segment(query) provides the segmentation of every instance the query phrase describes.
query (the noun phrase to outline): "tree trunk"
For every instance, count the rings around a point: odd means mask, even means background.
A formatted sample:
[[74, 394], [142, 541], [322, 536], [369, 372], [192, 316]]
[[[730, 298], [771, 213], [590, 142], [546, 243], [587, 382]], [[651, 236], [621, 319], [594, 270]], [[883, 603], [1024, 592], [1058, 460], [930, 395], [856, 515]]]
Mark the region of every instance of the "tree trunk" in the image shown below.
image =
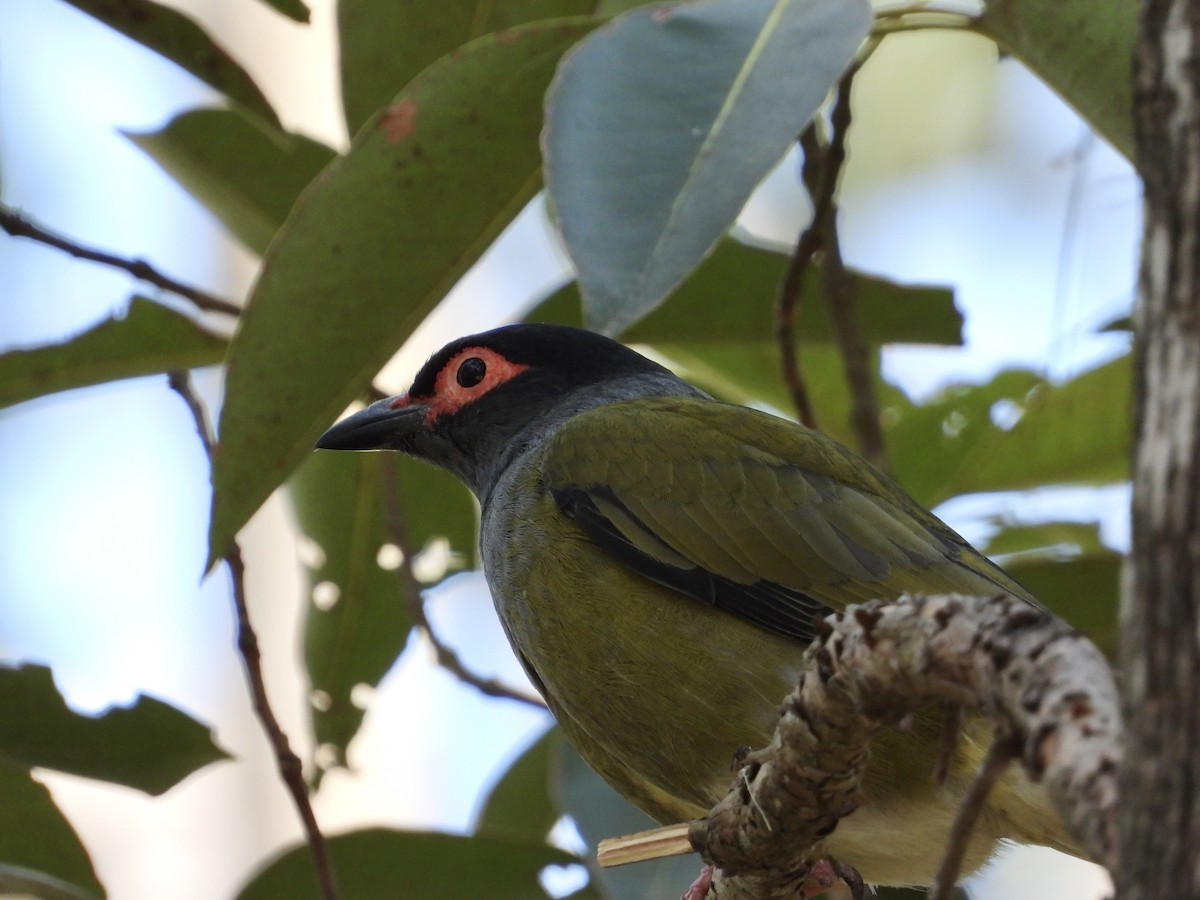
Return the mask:
[[1135, 108], [1138, 166], [1144, 182], [1144, 236], [1136, 318], [1135, 362], [1136, 366], [1132, 589], [1124, 608], [1121, 668], [1124, 674], [1125, 760], [1121, 775], [1120, 863], [1114, 876], [1121, 899], [1200, 897], [1200, 477], [1200, 120], [1200, 4], [1192, 0], [1144, 0], [1135, 65]]

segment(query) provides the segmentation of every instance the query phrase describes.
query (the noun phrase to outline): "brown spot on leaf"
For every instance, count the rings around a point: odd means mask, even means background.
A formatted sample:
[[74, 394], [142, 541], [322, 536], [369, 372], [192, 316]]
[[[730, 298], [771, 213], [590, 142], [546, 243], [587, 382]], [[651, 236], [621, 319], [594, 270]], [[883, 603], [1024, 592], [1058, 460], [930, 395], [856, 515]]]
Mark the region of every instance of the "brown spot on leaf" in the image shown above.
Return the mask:
[[395, 144], [403, 142], [414, 133], [416, 117], [419, 107], [415, 101], [407, 99], [386, 109], [381, 116], [377, 126], [389, 142]]

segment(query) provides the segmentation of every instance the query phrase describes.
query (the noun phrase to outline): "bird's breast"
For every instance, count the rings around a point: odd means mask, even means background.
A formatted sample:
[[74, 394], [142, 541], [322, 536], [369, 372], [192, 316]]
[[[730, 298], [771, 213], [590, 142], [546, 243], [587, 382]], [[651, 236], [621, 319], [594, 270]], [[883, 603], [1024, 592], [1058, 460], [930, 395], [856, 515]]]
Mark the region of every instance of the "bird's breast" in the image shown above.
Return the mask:
[[564, 731], [594, 768], [629, 798], [659, 820], [687, 818], [706, 810], [729, 786], [731, 757], [738, 748], [766, 743], [777, 717], [778, 704], [795, 682], [803, 647], [649, 581], [609, 557], [558, 509], [539, 479], [536, 465], [516, 466], [502, 479], [484, 511], [481, 540], [485, 570], [501, 621], [514, 648], [543, 690]]

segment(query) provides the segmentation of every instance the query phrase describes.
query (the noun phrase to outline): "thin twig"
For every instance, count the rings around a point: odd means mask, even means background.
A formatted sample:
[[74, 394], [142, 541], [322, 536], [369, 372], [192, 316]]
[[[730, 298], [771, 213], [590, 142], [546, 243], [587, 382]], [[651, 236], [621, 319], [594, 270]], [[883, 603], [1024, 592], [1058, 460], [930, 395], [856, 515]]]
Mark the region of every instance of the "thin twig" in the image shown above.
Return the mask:
[[160, 272], [146, 261], [139, 259], [129, 259], [83, 246], [73, 241], [47, 231], [10, 207], [0, 205], [0, 229], [14, 237], [30, 239], [65, 252], [76, 258], [122, 270], [136, 278], [188, 300], [201, 310], [239, 316], [242, 310], [236, 305], [178, 281]]
[[[273, 749], [278, 770], [302, 821], [315, 874], [322, 896], [326, 900], [338, 900], [339, 892], [327, 842], [315, 817], [303, 776], [303, 767], [271, 708], [262, 671], [261, 656], [256, 634], [250, 621], [245, 589], [245, 568], [240, 546], [232, 540], [223, 557], [230, 571], [237, 624], [237, 646], [245, 669], [254, 711]], [[203, 405], [193, 389], [187, 372], [171, 371], [168, 377], [168, 384], [183, 400], [192, 415], [205, 452], [211, 458], [213, 446], [212, 434]]]
[[995, 739], [960, 805], [948, 835], [948, 843], [929, 895], [929, 900], [952, 900], [958, 878], [974, 826], [984, 809], [988, 795], [1012, 762], [1021, 756], [1021, 744], [1012, 734]]
[[828, 194], [823, 220], [813, 222], [821, 231], [822, 263], [822, 282], [833, 328], [843, 361], [844, 374], [851, 397], [851, 421], [862, 455], [879, 468], [886, 470], [888, 465], [879, 407], [871, 371], [871, 350], [862, 332], [856, 294], [842, 260], [837, 222], [836, 186], [846, 158], [845, 143], [852, 122], [851, 91], [858, 66], [849, 69], [839, 84], [830, 119], [831, 132], [829, 141], [822, 154], [822, 191]]
[[[814, 195], [814, 209], [811, 224], [801, 231], [780, 285], [776, 306], [775, 334], [780, 354], [782, 378], [794, 404], [800, 423], [814, 429], [819, 427], [798, 359], [795, 325], [804, 282], [809, 263], [820, 248], [820, 234], [816, 226], [820, 212]], [[818, 155], [812, 151], [818, 147], [815, 121], [807, 126], [799, 139], [803, 151], [802, 176], [806, 183], [816, 170]]]
[[496, 679], [483, 677], [470, 670], [455, 650], [444, 643], [436, 633], [426, 611], [422, 585], [412, 570], [412, 549], [401, 501], [396, 467], [386, 454], [380, 454], [382, 488], [387, 528], [392, 541], [401, 549], [402, 561], [400, 572], [405, 582], [405, 591], [410, 614], [416, 626], [431, 644], [437, 664], [462, 681], [488, 696], [507, 699], [543, 710], [546, 706], [541, 699], [510, 686]]

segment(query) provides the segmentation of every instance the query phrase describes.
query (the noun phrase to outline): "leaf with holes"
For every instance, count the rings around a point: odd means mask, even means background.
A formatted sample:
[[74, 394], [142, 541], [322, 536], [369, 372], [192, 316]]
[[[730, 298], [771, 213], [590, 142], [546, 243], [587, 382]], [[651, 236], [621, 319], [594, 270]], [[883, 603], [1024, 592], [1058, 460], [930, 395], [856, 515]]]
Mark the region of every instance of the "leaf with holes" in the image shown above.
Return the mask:
[[[395, 454], [354, 454], [318, 453], [307, 459], [289, 482], [291, 500], [309, 548], [304, 560], [310, 584], [305, 625], [305, 658], [312, 691], [311, 703], [316, 743], [324, 749], [317, 772], [332, 765], [345, 765], [345, 750], [361, 725], [364, 713], [363, 698], [354, 692], [376, 687], [403, 649], [413, 624], [409, 604], [413, 599], [397, 553], [431, 552], [434, 541], [444, 541], [448, 569], [472, 564], [475, 526], [474, 504], [466, 490], [448, 474]], [[388, 523], [391, 501], [402, 520], [407, 546], [401, 550]], [[396, 495], [392, 501], [386, 468], [394, 470]]]
[[956, 495], [988, 491], [1019, 490], [1050, 484], [1100, 484], [1117, 482], [1128, 477], [1131, 387], [1129, 357], [1125, 356], [1055, 386], [1034, 373], [1020, 370], [1003, 371], [985, 385], [952, 387], [930, 402], [906, 410], [884, 428], [898, 480], [921, 502], [929, 507]]
[[210, 730], [181, 711], [157, 699], [139, 696], [131, 706], [113, 707], [94, 717], [70, 710], [55, 685], [48, 667], [26, 664], [19, 667], [0, 666], [0, 759], [24, 767], [41, 767], [131, 787], [158, 796], [195, 771], [229, 756], [214, 744]]

